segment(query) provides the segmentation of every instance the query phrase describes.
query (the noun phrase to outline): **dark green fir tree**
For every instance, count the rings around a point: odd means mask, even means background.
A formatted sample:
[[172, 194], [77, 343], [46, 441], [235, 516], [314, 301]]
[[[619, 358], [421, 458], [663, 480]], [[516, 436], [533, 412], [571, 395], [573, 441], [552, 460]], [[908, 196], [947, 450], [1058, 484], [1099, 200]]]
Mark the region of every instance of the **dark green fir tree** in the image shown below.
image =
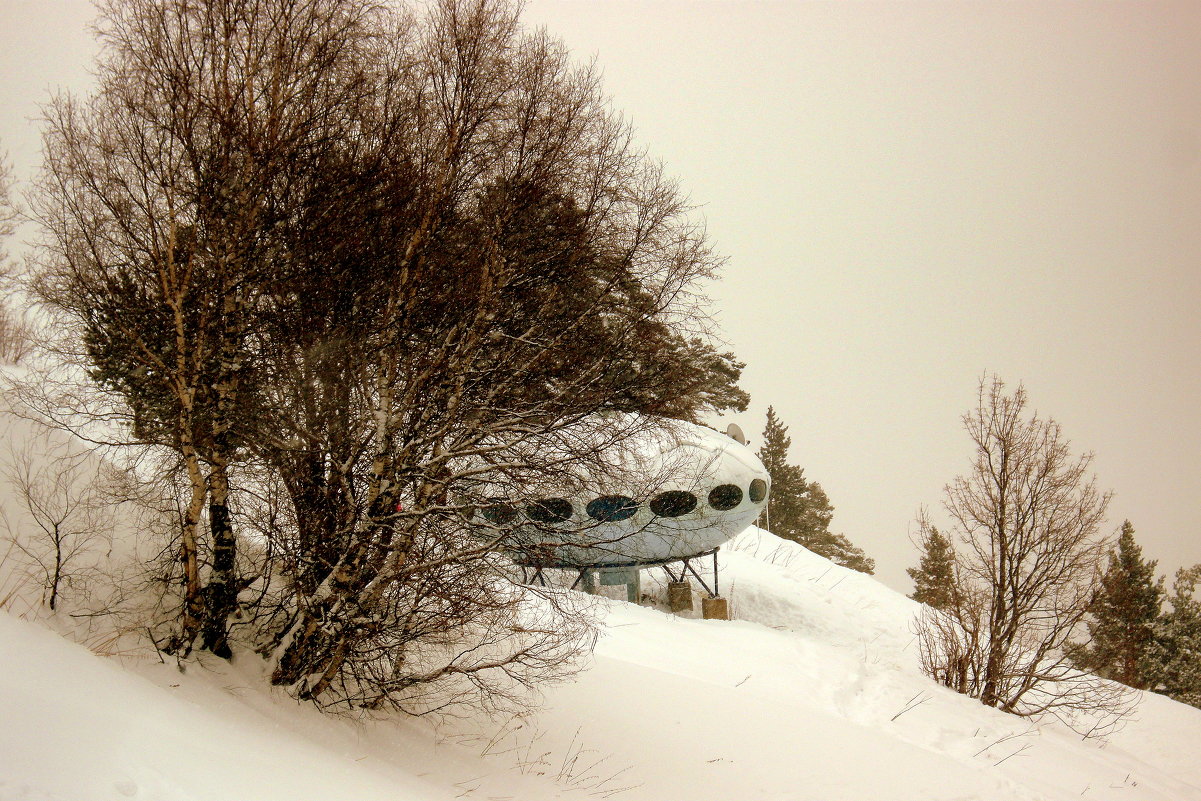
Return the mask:
[[1140, 546], [1135, 542], [1133, 525], [1128, 521], [1124, 521], [1117, 545], [1110, 555], [1107, 569], [1101, 580], [1089, 609], [1091, 619], [1088, 623], [1089, 642], [1077, 650], [1077, 661], [1097, 674], [1129, 686], [1141, 689], [1149, 685], [1146, 664], [1148, 650], [1152, 645], [1164, 591], [1162, 578], [1156, 580], [1154, 573], [1157, 562], [1144, 560]]
[[951, 542], [935, 528], [931, 526], [924, 529], [922, 538], [919, 544], [922, 551], [918, 566], [906, 571], [914, 583], [915, 591], [908, 597], [937, 609], [944, 609], [950, 606], [953, 597], [955, 557]]
[[829, 531], [834, 509], [820, 484], [806, 479], [802, 468], [789, 463], [788, 454], [791, 443], [786, 427], [776, 415], [773, 408], [769, 406], [763, 440], [758, 455], [771, 477], [772, 487], [766, 508], [759, 521], [759, 525], [780, 537], [794, 541], [840, 565], [869, 574], [874, 571], [874, 561], [843, 535]]
[[1201, 600], [1194, 595], [1201, 580], [1201, 564], [1177, 570], [1172, 593], [1168, 598], [1171, 609], [1163, 614], [1156, 623], [1154, 641], [1148, 649], [1143, 662], [1148, 688], [1182, 702], [1201, 708]]

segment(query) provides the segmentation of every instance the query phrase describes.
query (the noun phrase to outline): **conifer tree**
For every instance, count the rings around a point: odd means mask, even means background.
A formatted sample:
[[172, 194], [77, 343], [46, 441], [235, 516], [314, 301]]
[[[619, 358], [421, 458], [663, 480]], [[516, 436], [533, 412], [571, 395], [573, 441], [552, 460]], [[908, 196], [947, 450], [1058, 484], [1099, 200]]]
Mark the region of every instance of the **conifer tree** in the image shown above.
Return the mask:
[[874, 573], [875, 561], [860, 548], [856, 546], [843, 534], [826, 531], [819, 531], [817, 536], [807, 542], [803, 543], [808, 549], [823, 556], [840, 565], [869, 575]]
[[1149, 688], [1184, 703], [1201, 708], [1201, 601], [1193, 596], [1201, 577], [1201, 564], [1179, 570], [1176, 574], [1170, 599], [1171, 611], [1161, 615], [1155, 626], [1155, 636], [1144, 657], [1143, 670]]
[[772, 490], [759, 525], [782, 538], [794, 541], [840, 565], [869, 574], [874, 571], [874, 561], [842, 535], [828, 530], [833, 516], [833, 507], [819, 483], [805, 479], [803, 469], [788, 462], [788, 453], [791, 443], [786, 427], [776, 415], [773, 407], [769, 407], [763, 441], [758, 454], [772, 479]]
[[950, 541], [934, 527], [930, 526], [919, 544], [922, 552], [918, 566], [914, 568], [908, 568], [906, 572], [914, 582], [915, 588], [909, 598], [937, 609], [947, 608], [952, 600], [954, 581], [954, 553]]
[[1152, 641], [1163, 595], [1162, 580], [1156, 581], [1154, 575], [1157, 561], [1144, 561], [1140, 546], [1135, 542], [1133, 525], [1128, 520], [1123, 523], [1117, 547], [1109, 553], [1108, 566], [1088, 611], [1092, 619], [1087, 625], [1090, 641], [1077, 658], [1081, 665], [1125, 685], [1141, 689], [1147, 686], [1143, 666], [1146, 653]]
[[774, 407], [769, 406], [762, 444], [757, 454], [771, 477], [772, 490], [759, 522], [762, 527], [782, 536], [786, 526], [796, 517], [797, 498], [805, 485], [802, 469], [788, 463], [788, 452], [791, 446], [791, 439], [787, 434], [787, 429], [775, 414]]

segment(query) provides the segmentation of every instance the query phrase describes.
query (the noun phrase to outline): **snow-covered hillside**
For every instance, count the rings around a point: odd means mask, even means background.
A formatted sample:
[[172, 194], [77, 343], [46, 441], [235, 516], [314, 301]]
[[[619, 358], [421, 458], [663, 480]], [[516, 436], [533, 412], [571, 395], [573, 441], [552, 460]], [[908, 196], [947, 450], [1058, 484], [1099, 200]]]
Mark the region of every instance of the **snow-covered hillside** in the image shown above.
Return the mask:
[[[33, 799], [522, 799], [610, 797], [625, 799], [1201, 799], [1201, 768], [1192, 757], [1201, 727], [1201, 712], [1158, 697], [1146, 697], [1136, 720], [1108, 742], [1084, 741], [1057, 726], [1035, 727], [937, 687], [915, 671], [908, 623], [914, 605], [866, 576], [842, 570], [796, 546], [763, 546], [752, 528], [726, 557], [725, 574], [740, 621], [693, 620], [613, 601], [592, 667], [571, 683], [552, 689], [540, 714], [512, 721], [465, 720], [438, 728], [415, 720], [356, 721], [329, 718], [264, 688], [253, 658], [241, 655], [232, 666], [213, 660], [179, 669], [150, 658], [103, 659], [37, 625], [0, 615], [0, 799]], [[787, 565], [765, 562], [765, 550]]]
[[618, 798], [627, 801], [795, 799], [1008, 801], [1014, 799], [1143, 801], [1201, 799], [1201, 764], [1194, 758], [1201, 735], [1201, 711], [1147, 695], [1134, 720], [1107, 741], [1088, 741], [1053, 723], [1040, 726], [983, 707], [930, 682], [918, 672], [910, 624], [916, 605], [875, 581], [752, 528], [723, 550], [722, 582], [737, 621], [704, 621], [606, 599], [606, 626], [589, 668], [569, 683], [548, 689], [542, 711], [524, 718], [496, 721], [470, 718], [440, 723], [397, 717], [370, 721], [330, 718], [267, 688], [255, 657], [240, 653], [231, 664], [205, 657], [182, 670], [149, 654], [101, 658], [38, 624], [0, 613], [0, 800], [77, 801], [103, 799], [337, 800]]

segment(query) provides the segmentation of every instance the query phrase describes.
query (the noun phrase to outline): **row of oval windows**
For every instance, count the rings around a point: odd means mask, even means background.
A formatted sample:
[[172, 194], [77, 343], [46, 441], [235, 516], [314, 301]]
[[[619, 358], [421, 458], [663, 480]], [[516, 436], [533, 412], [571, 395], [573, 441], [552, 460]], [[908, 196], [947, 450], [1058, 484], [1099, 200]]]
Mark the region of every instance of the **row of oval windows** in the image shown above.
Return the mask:
[[[639, 510], [639, 504], [634, 499], [621, 495], [610, 495], [597, 498], [587, 503], [586, 512], [589, 517], [602, 523], [623, 521], [631, 517]], [[658, 517], [673, 518], [685, 515], [695, 510], [699, 501], [694, 494], [684, 491], [672, 490], [661, 493], [650, 501], [649, 508]], [[550, 498], [533, 502], [526, 507], [527, 518], [538, 523], [561, 523], [570, 519], [574, 511], [571, 502], [562, 498]], [[736, 484], [723, 484], [712, 489], [708, 495], [708, 506], [718, 511], [732, 510], [742, 503], [743, 489]], [[505, 525], [513, 522], [518, 516], [517, 510], [505, 503], [482, 509], [483, 518], [494, 524]], [[753, 479], [746, 494], [753, 503], [761, 503], [767, 496], [767, 484], [761, 479]]]

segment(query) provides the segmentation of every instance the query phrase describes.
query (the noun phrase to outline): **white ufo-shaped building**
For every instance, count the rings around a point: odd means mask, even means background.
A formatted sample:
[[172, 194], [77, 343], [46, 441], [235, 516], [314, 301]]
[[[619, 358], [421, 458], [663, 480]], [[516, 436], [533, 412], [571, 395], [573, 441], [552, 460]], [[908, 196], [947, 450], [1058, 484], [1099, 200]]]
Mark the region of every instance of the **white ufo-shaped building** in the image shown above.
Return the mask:
[[710, 553], [746, 528], [761, 514], [770, 491], [770, 477], [758, 457], [745, 445], [727, 435], [702, 426], [665, 419], [607, 444], [598, 459], [606, 467], [587, 472], [560, 488], [542, 485], [519, 501], [498, 497], [473, 513], [479, 525], [511, 531], [505, 545], [518, 562], [537, 567], [613, 570], [659, 565]]

